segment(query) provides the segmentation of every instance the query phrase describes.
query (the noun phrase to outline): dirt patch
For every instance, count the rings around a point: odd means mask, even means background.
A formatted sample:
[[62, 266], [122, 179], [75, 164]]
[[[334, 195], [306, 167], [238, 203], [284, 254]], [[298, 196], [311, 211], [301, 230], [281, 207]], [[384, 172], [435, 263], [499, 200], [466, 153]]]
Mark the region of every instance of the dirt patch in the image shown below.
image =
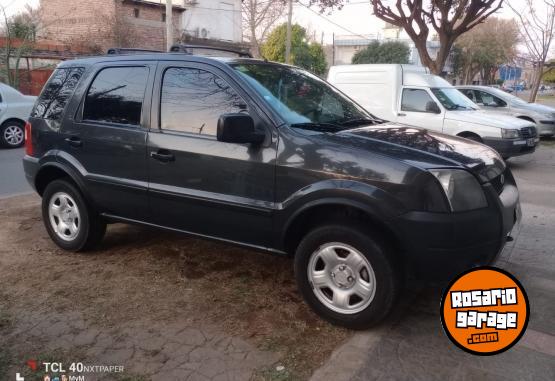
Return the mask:
[[[265, 379], [306, 379], [350, 333], [320, 320], [303, 302], [296, 289], [291, 260], [171, 233], [126, 225], [111, 225], [99, 250], [85, 254], [71, 254], [58, 249], [50, 240], [42, 224], [38, 199], [35, 195], [0, 200], [0, 242], [6, 243], [0, 247], [0, 285], [3, 310], [9, 318], [4, 324], [0, 313], [0, 330], [11, 330], [11, 334], [0, 339], [0, 348], [14, 348], [9, 355], [0, 353], [0, 379], [3, 361], [12, 367], [25, 362], [27, 357], [54, 348], [49, 343], [55, 340], [57, 328], [66, 339], [65, 351], [80, 350], [88, 361], [102, 357], [102, 351], [118, 350], [127, 368], [134, 369], [135, 362], [152, 359], [165, 366], [174, 359], [168, 343], [185, 328], [196, 328], [204, 338], [203, 344], [228, 359], [238, 359], [257, 368], [246, 378]], [[195, 356], [195, 347], [191, 347], [182, 364], [168, 370], [167, 379], [180, 379]], [[96, 335], [92, 340], [100, 353], [87, 351], [91, 343], [74, 339], [94, 330], [106, 335], [110, 341], [106, 346]], [[52, 314], [52, 325], [45, 324], [33, 337], [26, 328]], [[136, 337], [146, 333], [153, 344], [147, 349], [140, 347]], [[146, 374], [157, 375], [166, 368], [154, 366]], [[247, 369], [241, 368], [240, 380], [248, 374]], [[238, 349], [243, 346], [228, 340], [238, 340], [249, 348]], [[241, 360], [240, 356], [253, 357], [252, 361]], [[17, 343], [20, 338], [34, 340]], [[133, 353], [126, 358], [126, 348]], [[285, 370], [274, 370], [282, 364]], [[168, 337], [157, 342], [155, 337]], [[9, 345], [1, 341], [11, 339]], [[65, 318], [61, 323], [56, 316]], [[204, 357], [197, 354], [199, 362]]]

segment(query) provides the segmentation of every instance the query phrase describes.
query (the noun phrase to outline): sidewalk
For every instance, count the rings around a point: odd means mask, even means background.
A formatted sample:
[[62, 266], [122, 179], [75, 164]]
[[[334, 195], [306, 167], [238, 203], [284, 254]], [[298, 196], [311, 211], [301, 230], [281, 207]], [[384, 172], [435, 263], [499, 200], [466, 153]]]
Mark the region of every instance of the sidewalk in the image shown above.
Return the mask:
[[484, 380], [555, 380], [555, 263], [555, 146], [542, 146], [534, 156], [511, 160], [511, 166], [520, 188], [523, 214], [522, 228], [517, 238], [504, 252], [501, 261], [496, 265], [508, 270], [518, 278], [526, 289], [531, 305], [531, 317], [526, 334], [512, 349], [499, 355], [486, 357], [473, 356], [464, 352], [452, 344], [442, 330], [439, 314], [441, 288], [423, 287], [410, 290], [404, 297], [396, 313], [382, 326], [366, 332], [359, 333], [337, 350], [326, 364], [314, 373], [312, 381], [331, 380]]

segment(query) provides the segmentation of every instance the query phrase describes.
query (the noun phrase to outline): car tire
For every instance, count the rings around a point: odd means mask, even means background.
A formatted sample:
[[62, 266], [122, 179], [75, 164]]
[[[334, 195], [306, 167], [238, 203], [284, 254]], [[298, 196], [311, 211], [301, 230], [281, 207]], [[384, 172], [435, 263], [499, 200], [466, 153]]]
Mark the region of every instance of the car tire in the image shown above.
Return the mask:
[[10, 120], [5, 122], [4, 122], [0, 128], [0, 142], [3, 147], [8, 148], [18, 148], [24, 145], [25, 126], [23, 122], [15, 120]]
[[319, 227], [309, 232], [300, 243], [295, 253], [295, 276], [300, 291], [308, 305], [320, 316], [332, 323], [352, 329], [365, 329], [377, 324], [384, 319], [394, 306], [401, 288], [400, 274], [386, 245], [373, 238], [370, 233], [355, 225], [346, 224], [332, 224]]
[[42, 196], [42, 215], [45, 226], [52, 240], [60, 247], [65, 250], [78, 252], [92, 249], [100, 243], [106, 231], [106, 224], [102, 219], [86, 202], [79, 190], [70, 181], [64, 180], [55, 180], [48, 184]]

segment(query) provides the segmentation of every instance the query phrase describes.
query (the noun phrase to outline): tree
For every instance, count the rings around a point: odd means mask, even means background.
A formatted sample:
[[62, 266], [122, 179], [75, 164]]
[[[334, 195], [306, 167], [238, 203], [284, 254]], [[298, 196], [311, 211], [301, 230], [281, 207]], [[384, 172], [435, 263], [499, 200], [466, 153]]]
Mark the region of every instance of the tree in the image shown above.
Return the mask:
[[20, 62], [24, 55], [32, 49], [39, 23], [38, 11], [27, 5], [22, 13], [8, 18], [4, 7], [0, 7], [3, 17], [2, 34], [5, 40], [3, 48], [3, 53], [0, 59], [0, 75], [6, 80], [7, 84], [15, 88], [19, 88], [19, 78]]
[[378, 41], [372, 41], [365, 49], [361, 50], [354, 55], [352, 61], [353, 64], [375, 64], [379, 63], [398, 64], [404, 64], [408, 63], [409, 59], [410, 50], [407, 44], [399, 41], [388, 41], [381, 43]]
[[[394, 1], [382, 0], [369, 0], [372, 5], [374, 15], [384, 21], [404, 29], [414, 43], [422, 62], [426, 66], [435, 74], [441, 74], [446, 61], [457, 38], [481, 23], [500, 8], [504, 0], [395, 0], [395, 5], [389, 5]], [[439, 50], [435, 58], [431, 57], [427, 47], [427, 41], [430, 34], [430, 25], [437, 35], [440, 43]], [[319, 4], [322, 10], [341, 7], [345, 0], [311, 0], [311, 4]]]
[[[323, 47], [317, 43], [308, 41], [306, 29], [297, 24], [292, 25], [291, 44], [291, 62], [295, 65], [302, 67], [319, 75], [325, 74], [327, 67]], [[261, 53], [263, 57], [269, 60], [280, 62], [285, 62], [285, 56], [286, 34], [287, 24], [282, 24], [274, 29], [270, 34], [266, 42], [261, 47]]]
[[487, 84], [493, 83], [494, 77], [499, 65], [513, 61], [516, 57], [517, 53], [517, 46], [519, 42], [519, 32], [517, 23], [513, 20], [508, 20], [492, 17], [487, 20], [459, 38], [455, 44], [453, 51], [455, 72], [462, 77], [465, 84], [471, 83], [472, 80], [479, 72], [483, 81]]
[[522, 9], [516, 9], [513, 5], [509, 4], [509, 6], [515, 13], [519, 22], [521, 38], [527, 50], [529, 60], [533, 62], [534, 74], [532, 82], [532, 87], [529, 99], [530, 102], [535, 102], [546, 64], [547, 57], [549, 53], [555, 30], [555, 0], [543, 0], [543, 2], [530, 0], [525, 0], [525, 7]]
[[260, 57], [260, 46], [264, 41], [269, 31], [283, 14], [285, 7], [285, 1], [255, 0], [244, 0], [242, 3], [243, 28], [246, 32], [245, 37], [252, 47], [252, 52], [255, 57]]

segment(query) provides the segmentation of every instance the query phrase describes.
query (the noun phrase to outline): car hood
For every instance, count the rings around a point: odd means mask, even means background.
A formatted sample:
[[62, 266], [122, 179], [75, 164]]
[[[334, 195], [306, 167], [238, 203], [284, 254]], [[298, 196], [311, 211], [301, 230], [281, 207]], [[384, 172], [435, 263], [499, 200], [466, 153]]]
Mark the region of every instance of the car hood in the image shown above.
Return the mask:
[[519, 109], [531, 111], [536, 112], [542, 114], [549, 114], [553, 117], [555, 117], [555, 108], [536, 103], [530, 103], [523, 105], [519, 105], [519, 104], [512, 106], [516, 109]]
[[510, 116], [498, 114], [493, 119], [490, 113], [481, 109], [480, 110], [470, 111], [447, 111], [445, 115], [445, 119], [488, 126], [500, 128], [517, 129], [533, 125], [528, 121]]
[[506, 168], [505, 163], [498, 153], [489, 147], [466, 139], [418, 128], [391, 123], [381, 125], [358, 128], [333, 134], [333, 138], [342, 141], [339, 143], [350, 145], [356, 148], [367, 150], [398, 159], [424, 169], [443, 167], [454, 167], [461, 166], [476, 174], [483, 183], [500, 175]]

